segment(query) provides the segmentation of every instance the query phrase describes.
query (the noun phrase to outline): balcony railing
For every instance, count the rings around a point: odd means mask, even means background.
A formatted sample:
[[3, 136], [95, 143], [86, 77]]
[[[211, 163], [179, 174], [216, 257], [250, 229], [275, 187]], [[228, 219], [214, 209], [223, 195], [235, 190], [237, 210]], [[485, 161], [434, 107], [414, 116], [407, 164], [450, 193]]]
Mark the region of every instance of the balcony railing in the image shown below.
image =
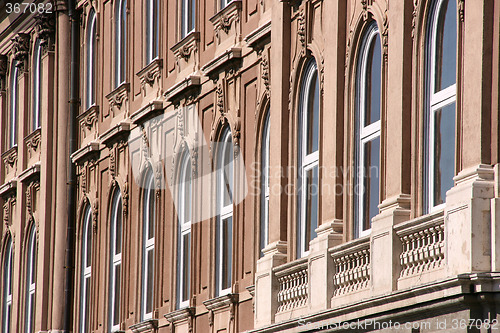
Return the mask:
[[335, 272], [333, 277], [334, 291], [333, 296], [336, 296], [346, 294], [367, 288], [370, 280], [370, 248], [369, 237], [365, 241], [353, 247], [351, 247], [341, 251], [333, 251], [332, 255], [334, 262]]
[[291, 263], [294, 265], [287, 264], [276, 268], [275, 272], [279, 285], [279, 289], [277, 298], [278, 302], [278, 306], [277, 313], [288, 311], [305, 306], [307, 304], [308, 296], [308, 265], [307, 258]]

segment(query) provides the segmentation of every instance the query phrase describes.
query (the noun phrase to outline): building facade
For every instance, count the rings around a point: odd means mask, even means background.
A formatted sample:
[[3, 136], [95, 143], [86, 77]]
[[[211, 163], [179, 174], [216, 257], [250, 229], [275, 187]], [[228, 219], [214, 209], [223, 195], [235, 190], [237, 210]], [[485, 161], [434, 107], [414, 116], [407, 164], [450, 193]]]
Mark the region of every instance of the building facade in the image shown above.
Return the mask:
[[0, 332], [226, 332], [381, 331], [395, 329], [403, 332], [464, 331], [492, 331], [500, 328], [498, 308], [500, 286], [500, 2], [488, 0], [175, 0], [73, 0], [2, 3], [0, 15], [0, 196], [3, 203], [0, 248]]

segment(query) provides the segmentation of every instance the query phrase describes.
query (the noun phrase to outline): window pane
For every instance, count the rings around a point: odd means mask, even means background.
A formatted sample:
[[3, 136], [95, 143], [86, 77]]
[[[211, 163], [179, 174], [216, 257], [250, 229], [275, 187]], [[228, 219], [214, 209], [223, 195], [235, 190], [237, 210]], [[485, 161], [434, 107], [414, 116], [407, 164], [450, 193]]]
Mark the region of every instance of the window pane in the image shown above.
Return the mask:
[[[30, 275], [28, 280], [30, 284], [34, 284], [35, 283], [36, 269], [36, 242], [34, 236], [33, 234], [33, 236], [31, 246], [31, 252], [30, 250], [31, 255], [30, 262]], [[31, 232], [35, 232], [34, 230]]]
[[228, 289], [231, 285], [231, 275], [232, 253], [232, 217], [223, 220], [222, 227], [223, 250], [222, 257], [222, 269], [223, 273], [222, 280], [222, 289]]
[[444, 202], [446, 192], [454, 185], [453, 178], [455, 174], [455, 102], [433, 112], [434, 114], [434, 197], [434, 205], [438, 205]]
[[319, 83], [317, 79], [317, 71], [315, 71], [311, 82], [310, 89], [308, 92], [308, 103], [306, 113], [307, 111], [307, 146], [306, 153], [307, 155], [318, 150], [319, 126]]
[[152, 239], [154, 237], [155, 231], [154, 221], [155, 217], [155, 192], [153, 184], [153, 182], [151, 179], [151, 187], [149, 190], [149, 200], [148, 205], [149, 213], [148, 230], [148, 239]]
[[182, 297], [181, 301], [185, 301], [189, 299], [189, 295], [190, 265], [190, 235], [189, 233], [183, 236], [183, 273], [182, 271], [183, 277], [183, 284]]
[[151, 250], [147, 252], [147, 270], [146, 274], [147, 274], [146, 292], [146, 296], [145, 305], [146, 313], [151, 313], [153, 309], [153, 288], [154, 266], [154, 252], [155, 251]]
[[121, 197], [118, 202], [117, 208], [116, 211], [116, 218], [115, 241], [115, 254], [120, 254], [121, 252], [121, 242], [122, 234], [121, 230], [122, 226], [122, 204]]
[[379, 194], [379, 169], [380, 161], [379, 157], [380, 151], [380, 137], [378, 137], [364, 144], [364, 167], [363, 171], [364, 175], [363, 210], [364, 214], [362, 222], [363, 224], [363, 231], [371, 228], [371, 219], [378, 214]]
[[436, 35], [436, 48], [435, 71], [435, 93], [456, 83], [456, 61], [457, 37], [456, 0], [443, 0], [439, 14]]
[[306, 191], [305, 214], [305, 223], [304, 247], [304, 251], [309, 251], [309, 242], [317, 236], [315, 230], [318, 225], [318, 198], [319, 194], [318, 179], [318, 167], [316, 166], [306, 171], [305, 180]]
[[11, 306], [12, 305], [8, 304], [5, 313], [5, 323], [4, 321], [5, 332], [8, 333], [10, 332], [11, 310]]
[[29, 314], [30, 318], [29, 319], [29, 332], [34, 332], [34, 325], [35, 303], [35, 295], [33, 294], [32, 293], [29, 297], [29, 307], [30, 305]]
[[223, 206], [227, 206], [232, 204], [232, 192], [233, 170], [233, 152], [232, 143], [229, 139], [229, 141], [224, 143], [224, 158], [223, 156], [224, 161], [223, 174], [224, 179], [223, 180], [224, 184], [223, 197]]
[[121, 275], [121, 265], [119, 264], [114, 267], [115, 280], [114, 283], [114, 294], [113, 315], [113, 326], [119, 324], [119, 315], [120, 297]]
[[91, 241], [92, 231], [92, 225], [90, 208], [87, 215], [87, 227], [85, 245], [86, 252], [85, 261], [85, 267], [90, 267], [91, 265], [91, 251], [92, 245]]
[[190, 162], [189, 158], [187, 158], [185, 170], [184, 189], [184, 219], [184, 223], [191, 221], [191, 169]]
[[380, 120], [381, 92], [381, 47], [378, 32], [373, 38], [370, 44], [368, 52], [368, 56], [366, 64], [366, 93], [365, 104], [366, 102], [365, 111], [365, 126]]

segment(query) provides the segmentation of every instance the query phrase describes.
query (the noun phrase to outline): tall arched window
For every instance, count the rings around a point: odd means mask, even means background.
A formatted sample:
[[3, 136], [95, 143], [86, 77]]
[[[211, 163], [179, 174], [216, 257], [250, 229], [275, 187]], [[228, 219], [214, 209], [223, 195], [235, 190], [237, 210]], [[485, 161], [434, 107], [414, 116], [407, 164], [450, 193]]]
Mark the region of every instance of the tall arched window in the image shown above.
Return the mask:
[[92, 214], [90, 206], [88, 204], [84, 211], [83, 220], [82, 236], [81, 259], [81, 268], [80, 279], [81, 283], [80, 292], [81, 293], [80, 300], [80, 318], [79, 329], [80, 333], [86, 333], [89, 329], [90, 305], [91, 269], [92, 255]]
[[42, 86], [41, 81], [42, 83], [42, 48], [40, 39], [36, 39], [34, 50], [33, 65], [33, 98], [32, 121], [32, 130], [35, 130], [40, 127], [40, 114], [41, 106]]
[[117, 2], [115, 12], [115, 86], [118, 87], [121, 83], [125, 82], [126, 71], [127, 37], [127, 15], [126, 11], [127, 1], [125, 0], [121, 0]]
[[233, 212], [233, 181], [234, 177], [233, 156], [233, 147], [230, 129], [226, 128], [222, 134], [218, 149], [217, 164], [217, 201], [218, 215], [216, 229], [216, 292], [217, 296], [228, 294], [231, 290], [232, 278], [232, 246]]
[[2, 296], [3, 300], [2, 327], [2, 333], [10, 333], [11, 322], [12, 306], [12, 286], [13, 264], [13, 255], [12, 240], [13, 239], [9, 238], [6, 245], [5, 250], [4, 260], [3, 267], [3, 273]]
[[19, 73], [17, 63], [18, 65], [18, 60], [14, 60], [11, 65], [10, 78], [10, 101], [9, 124], [9, 149], [17, 144], [17, 125], [19, 102], [19, 98], [18, 83]]
[[159, 0], [146, 0], [146, 64], [148, 64], [158, 57], [159, 43]]
[[144, 320], [151, 319], [153, 310], [154, 268], [155, 229], [155, 196], [154, 179], [152, 171], [150, 169], [145, 176], [145, 184], [143, 196], [143, 233], [142, 278], [141, 312], [141, 319]]
[[455, 174], [455, 139], [457, 52], [457, 33], [456, 0], [435, 0], [429, 18], [427, 45], [427, 84], [428, 90], [425, 123], [426, 139], [426, 173], [425, 210], [429, 212], [441, 208], [445, 202], [446, 192], [454, 185], [453, 178]]
[[120, 330], [120, 305], [121, 295], [120, 291], [121, 285], [121, 274], [122, 252], [122, 201], [121, 192], [117, 189], [113, 196], [111, 207], [110, 254], [110, 276], [109, 299], [109, 313], [110, 329], [112, 332]]
[[182, 0], [182, 13], [181, 38], [182, 38], [186, 37], [189, 33], [195, 29], [195, 12], [196, 14], [195, 5], [196, 4], [195, 0]]
[[189, 305], [190, 287], [190, 257], [191, 253], [190, 249], [191, 245], [192, 197], [191, 165], [189, 155], [190, 154], [186, 152], [183, 157], [180, 168], [178, 194], [178, 247], [177, 251], [178, 255], [178, 274], [177, 279], [178, 283], [177, 300], [178, 309]]
[[37, 256], [36, 239], [36, 230], [34, 226], [31, 229], [28, 240], [27, 264], [26, 277], [26, 300], [25, 323], [25, 332], [30, 333], [34, 332], [35, 301], [36, 281], [36, 260]]
[[309, 251], [309, 243], [316, 235], [315, 229], [318, 227], [318, 209], [319, 187], [318, 163], [319, 159], [319, 110], [320, 106], [317, 64], [313, 58], [306, 65], [303, 78], [301, 84], [299, 106], [299, 131], [298, 135], [299, 145], [298, 168], [299, 203], [298, 208], [297, 245], [297, 255], [299, 258], [307, 255]]
[[263, 255], [262, 251], [268, 243], [269, 225], [269, 163], [270, 137], [269, 110], [268, 108], [264, 124], [262, 133], [261, 160], [261, 207], [260, 230], [260, 256]]
[[96, 15], [94, 9], [91, 9], [89, 13], [87, 28], [87, 35], [86, 39], [87, 43], [86, 66], [87, 64], [86, 79], [86, 108], [90, 108], [92, 106], [96, 103], [96, 65], [97, 53], [96, 46], [97, 48], [96, 37]]
[[355, 234], [359, 237], [366, 235], [370, 231], [372, 218], [378, 214], [379, 196], [380, 140], [380, 131], [382, 80], [382, 60], [380, 38], [376, 22], [372, 22], [366, 30], [361, 47], [356, 76], [355, 135], [355, 169], [356, 173], [354, 193], [355, 193]]

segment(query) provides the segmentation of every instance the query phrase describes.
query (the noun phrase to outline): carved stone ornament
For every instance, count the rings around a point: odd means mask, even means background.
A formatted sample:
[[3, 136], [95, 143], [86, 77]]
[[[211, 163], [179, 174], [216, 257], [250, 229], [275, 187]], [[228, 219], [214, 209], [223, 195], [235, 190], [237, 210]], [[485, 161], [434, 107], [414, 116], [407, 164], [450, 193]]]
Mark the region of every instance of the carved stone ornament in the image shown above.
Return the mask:
[[99, 209], [98, 205], [97, 198], [96, 198], [92, 208], [92, 220], [93, 234], [96, 234], [97, 232], [98, 213], [98, 209]]
[[54, 13], [43, 12], [39, 14], [35, 17], [36, 23], [36, 28], [38, 35], [41, 40], [42, 52], [44, 54], [48, 51], [53, 51], [54, 47], [55, 32], [55, 28], [56, 22]]
[[411, 34], [413, 40], [415, 37], [415, 32], [417, 19], [418, 1], [419, 0], [413, 0], [413, 4], [412, 19], [412, 32]]
[[264, 56], [263, 54], [261, 63], [262, 71], [262, 75], [261, 75], [266, 92], [269, 93], [270, 89], [270, 79], [269, 62], [268, 58], [267, 53], [264, 53]]
[[13, 147], [5, 153], [2, 155], [4, 163], [10, 167], [11, 168], [13, 168], [16, 163], [18, 158], [17, 147]]
[[111, 149], [110, 147], [109, 158], [109, 167], [110, 173], [112, 178], [115, 179], [116, 163], [115, 150], [113, 146]]
[[465, 0], [458, 0], [458, 7], [457, 5], [458, 11], [458, 16], [461, 22], [464, 22], [465, 16]]
[[34, 155], [38, 150], [40, 146], [41, 140], [41, 133], [40, 129], [37, 129], [31, 134], [26, 138], [26, 146], [28, 150], [28, 153], [30, 157]]
[[124, 217], [127, 217], [128, 213], [128, 202], [129, 196], [128, 187], [128, 183], [129, 182], [125, 181], [122, 191], [122, 201], [123, 213]]
[[13, 44], [12, 49], [14, 60], [17, 60], [17, 66], [19, 69], [20, 73], [24, 73], [26, 66], [26, 62], [29, 54], [30, 38], [29, 34], [22, 33], [18, 33], [12, 40]]
[[388, 57], [388, 32], [389, 24], [388, 17], [387, 8], [386, 8], [383, 15], [383, 26], [381, 34], [382, 39], [383, 55], [384, 61], [387, 65]]
[[300, 43], [303, 48], [305, 48], [306, 44], [306, 28], [305, 15], [303, 10], [301, 10], [298, 15], [297, 18], [297, 32]]
[[217, 112], [218, 110], [220, 114], [224, 114], [224, 96], [223, 87], [221, 83], [220, 82], [217, 86], [216, 91], [216, 102]]

